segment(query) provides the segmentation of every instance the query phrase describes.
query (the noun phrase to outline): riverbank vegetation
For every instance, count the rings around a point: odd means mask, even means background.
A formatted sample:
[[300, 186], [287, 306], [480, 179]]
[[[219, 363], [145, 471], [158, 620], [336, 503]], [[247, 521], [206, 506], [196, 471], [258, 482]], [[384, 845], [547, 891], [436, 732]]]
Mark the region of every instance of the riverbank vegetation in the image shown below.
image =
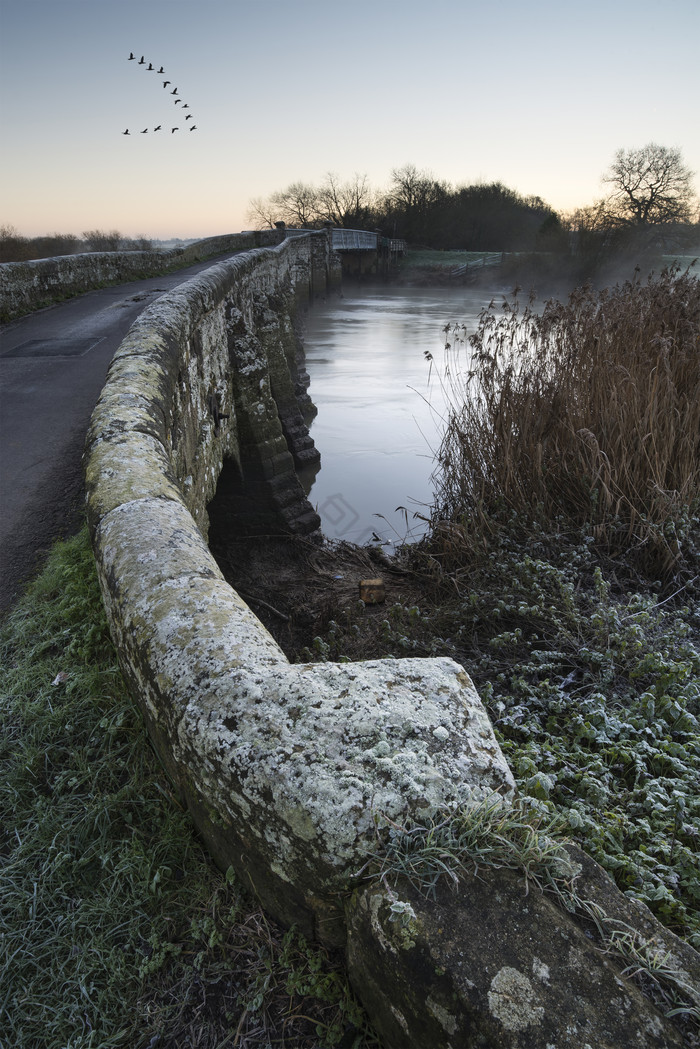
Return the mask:
[[451, 655], [465, 666], [474, 680], [523, 794], [540, 807], [563, 817], [571, 835], [605, 867], [623, 891], [647, 904], [660, 919], [700, 948], [700, 456], [700, 280], [687, 274], [669, 272], [601, 293], [579, 288], [566, 304], [551, 302], [539, 313], [513, 299], [486, 310], [476, 333], [468, 338], [458, 323], [446, 326], [446, 359], [434, 363], [452, 397], [436, 472], [435, 500], [425, 541], [404, 549], [401, 567], [419, 598], [393, 598], [381, 612], [355, 603], [329, 610], [312, 644], [299, 657], [327, 659], [413, 655]]
[[634, 558], [653, 578], [668, 575], [683, 555], [684, 514], [700, 493], [700, 368], [700, 281], [689, 274], [670, 270], [641, 282], [639, 278], [597, 293], [588, 285], [573, 292], [565, 304], [552, 299], [539, 310], [515, 298], [483, 311], [477, 332], [469, 336], [458, 324], [446, 327], [446, 356], [442, 365], [450, 406], [436, 470], [435, 519], [461, 523], [481, 541], [504, 512], [526, 521], [535, 513], [547, 527], [560, 519], [585, 528], [600, 548]]

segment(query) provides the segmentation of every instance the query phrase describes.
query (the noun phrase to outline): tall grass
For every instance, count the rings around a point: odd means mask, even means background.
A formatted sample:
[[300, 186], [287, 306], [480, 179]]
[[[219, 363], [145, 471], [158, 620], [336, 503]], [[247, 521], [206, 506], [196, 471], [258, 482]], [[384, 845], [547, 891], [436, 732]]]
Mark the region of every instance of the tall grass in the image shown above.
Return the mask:
[[[566, 303], [550, 300], [539, 314], [531, 302], [505, 301], [500, 312], [492, 305], [482, 314], [477, 332], [469, 337], [459, 325], [447, 326], [447, 381], [451, 402], [437, 466], [433, 532], [445, 538], [444, 554], [458, 555], [460, 543], [487, 535], [504, 513], [542, 522], [567, 521], [590, 530], [597, 542], [610, 550], [636, 551], [651, 571], [668, 573], [679, 560], [683, 515], [700, 498], [700, 279], [669, 269], [645, 282], [634, 280], [600, 292], [586, 286], [573, 292]], [[470, 346], [466, 371], [459, 356]]]

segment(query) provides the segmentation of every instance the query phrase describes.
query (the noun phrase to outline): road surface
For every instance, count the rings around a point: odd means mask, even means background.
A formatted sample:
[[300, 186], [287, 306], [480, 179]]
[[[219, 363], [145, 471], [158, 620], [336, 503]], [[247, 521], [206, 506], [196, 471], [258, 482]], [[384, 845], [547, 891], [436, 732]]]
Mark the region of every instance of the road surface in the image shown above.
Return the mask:
[[167, 275], [97, 290], [0, 326], [0, 618], [10, 609], [31, 576], [42, 567], [49, 549], [57, 538], [73, 535], [82, 524], [84, 495], [81, 459], [89, 419], [101, 391], [111, 359], [137, 315], [162, 294], [228, 256], [221, 256]]

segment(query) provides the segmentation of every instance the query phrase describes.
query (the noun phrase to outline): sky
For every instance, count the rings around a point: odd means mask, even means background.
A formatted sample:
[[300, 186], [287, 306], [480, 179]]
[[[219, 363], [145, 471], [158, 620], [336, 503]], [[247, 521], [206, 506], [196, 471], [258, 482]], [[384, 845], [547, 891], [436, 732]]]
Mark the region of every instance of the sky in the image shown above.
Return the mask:
[[[605, 192], [601, 180], [618, 149], [638, 149], [650, 142], [680, 149], [700, 191], [700, 3], [696, 0], [529, 0], [192, 0], [0, 0], [0, 225], [12, 225], [24, 236], [102, 229], [159, 239], [205, 237], [252, 228], [250, 202], [298, 181], [319, 185], [330, 171], [343, 180], [364, 174], [377, 189], [389, 188], [392, 170], [411, 164], [454, 186], [499, 181], [524, 195], [536, 195], [563, 213], [591, 203]], [[194, 120], [184, 122], [185, 101]]]

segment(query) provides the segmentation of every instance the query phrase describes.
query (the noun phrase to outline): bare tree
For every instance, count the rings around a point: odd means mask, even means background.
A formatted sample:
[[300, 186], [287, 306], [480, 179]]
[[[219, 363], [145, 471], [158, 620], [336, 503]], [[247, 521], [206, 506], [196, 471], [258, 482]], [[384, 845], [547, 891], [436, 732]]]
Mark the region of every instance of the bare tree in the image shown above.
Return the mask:
[[115, 230], [109, 231], [95, 229], [82, 232], [82, 236], [85, 243], [86, 250], [94, 252], [101, 251], [115, 251], [119, 250], [122, 241], [122, 237], [119, 231]]
[[153, 250], [153, 241], [142, 234], [138, 234], [136, 237], [125, 239], [122, 244], [122, 250], [131, 251], [149, 251]]
[[60, 256], [71, 255], [82, 249], [82, 242], [75, 234], [67, 233], [52, 233], [31, 238], [22, 237], [12, 225], [0, 226], [0, 261], [20, 261]]
[[65, 256], [74, 254], [82, 249], [82, 245], [77, 235], [68, 233], [64, 234], [57, 232], [31, 239], [31, 247], [33, 256], [37, 258], [44, 258], [58, 256]]
[[10, 224], [4, 224], [0, 226], [0, 262], [21, 261], [28, 259], [31, 255], [28, 238], [22, 236], [16, 228]]
[[282, 220], [291, 225], [305, 227], [310, 226], [319, 220], [318, 203], [318, 190], [311, 185], [300, 182], [296, 182], [289, 185], [285, 190], [277, 191], [270, 196], [269, 201]]
[[395, 206], [408, 212], [423, 212], [438, 201], [448, 190], [447, 183], [437, 181], [429, 171], [419, 171], [413, 164], [406, 164], [401, 168], [392, 170], [391, 174], [392, 182], [392, 187], [389, 193], [389, 199]]
[[366, 174], [361, 175], [356, 173], [349, 181], [341, 182], [337, 174], [328, 172], [318, 192], [318, 208], [322, 218], [340, 228], [364, 228], [373, 223], [376, 201], [376, 194], [370, 184]]
[[448, 184], [438, 180], [428, 171], [419, 171], [413, 164], [407, 164], [400, 168], [391, 171], [392, 185], [385, 198], [386, 224], [390, 224], [405, 238], [415, 243], [426, 243], [432, 235], [438, 221], [437, 212], [450, 193]]
[[618, 150], [611, 168], [602, 181], [613, 188], [605, 203], [605, 209], [611, 224], [636, 228], [660, 224], [691, 221], [694, 196], [692, 181], [693, 173], [684, 165], [680, 149], [671, 149], [651, 143], [639, 150]]
[[296, 182], [289, 185], [286, 189], [273, 192], [268, 198], [257, 197], [250, 200], [247, 215], [249, 220], [257, 229], [272, 228], [277, 221], [282, 221], [293, 227], [311, 227], [319, 224], [323, 217], [320, 210], [319, 191], [312, 185], [300, 182]]
[[250, 200], [247, 215], [247, 220], [257, 229], [273, 228], [275, 220], [275, 208], [269, 199], [258, 197]]

